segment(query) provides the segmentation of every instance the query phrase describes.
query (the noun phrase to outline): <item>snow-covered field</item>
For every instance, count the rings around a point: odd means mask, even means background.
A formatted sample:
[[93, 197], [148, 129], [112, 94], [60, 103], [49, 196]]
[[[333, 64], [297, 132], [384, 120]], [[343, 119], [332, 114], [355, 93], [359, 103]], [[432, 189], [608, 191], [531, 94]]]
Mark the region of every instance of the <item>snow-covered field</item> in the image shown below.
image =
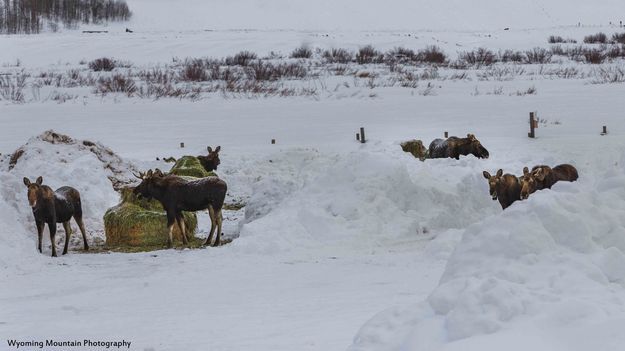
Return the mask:
[[[347, 65], [347, 75], [323, 75], [283, 84], [316, 88], [316, 94], [286, 97], [208, 93], [197, 99], [128, 97], [124, 94], [96, 94], [87, 86], [33, 87], [41, 72], [89, 71], [84, 63], [106, 55], [130, 64], [133, 71], [172, 66], [185, 57], [224, 57], [247, 49], [265, 58], [272, 52], [284, 57], [301, 45], [323, 50], [339, 47], [354, 50], [370, 43], [381, 51], [400, 46], [416, 50], [436, 44], [454, 59], [460, 52], [483, 46], [492, 50], [548, 48], [547, 37], [554, 34], [580, 41], [588, 34], [625, 32], [614, 13], [625, 13], [623, 2], [505, 1], [465, 1], [317, 2], [291, 1], [165, 1], [131, 0], [132, 22], [107, 26], [108, 34], [89, 35], [76, 31], [0, 37], [0, 74], [28, 74], [23, 104], [0, 99], [0, 298], [0, 350], [9, 349], [5, 340], [131, 339], [131, 350], [620, 350], [625, 348], [625, 246], [625, 84], [600, 81], [601, 71], [624, 69], [622, 58], [594, 66], [562, 58], [547, 64], [507, 64], [458, 70], [446, 67], [408, 87], [393, 83], [394, 72], [384, 65]], [[49, 238], [44, 233], [44, 254], [36, 252], [36, 231], [21, 178], [42, 176], [50, 187], [73, 186], [81, 191], [89, 240], [97, 247], [104, 240], [102, 215], [119, 200], [109, 178], [131, 179], [131, 169], [166, 168], [157, 158], [203, 153], [207, 145], [222, 145], [220, 175], [229, 185], [227, 202], [247, 204], [241, 212], [228, 214], [224, 233], [236, 240], [218, 248], [130, 253], [82, 254], [77, 234], [69, 255], [51, 259]], [[482, 170], [520, 174], [525, 165], [573, 163], [581, 178], [537, 193], [504, 211], [490, 198]], [[490, 159], [465, 158], [419, 161], [401, 150], [399, 143], [416, 137], [427, 144], [447, 131], [460, 137], [473, 132], [490, 152]], [[76, 143], [54, 145], [42, 140], [50, 129], [74, 138]], [[527, 138], [529, 111], [537, 111], [541, 122], [535, 139]], [[100, 157], [81, 141], [97, 142], [97, 150], [109, 147], [117, 156]], [[10, 170], [9, 156], [20, 147], [27, 152]], [[366, 127], [368, 142], [362, 145], [354, 140], [359, 127]], [[205, 213], [200, 213], [200, 236], [205, 236], [210, 224]], [[54, 92], [72, 97], [66, 100], [49, 98]], [[416, 67], [415, 74], [423, 75], [430, 67]], [[610, 133], [599, 136], [604, 124]], [[56, 240], [65, 239], [61, 228]]]

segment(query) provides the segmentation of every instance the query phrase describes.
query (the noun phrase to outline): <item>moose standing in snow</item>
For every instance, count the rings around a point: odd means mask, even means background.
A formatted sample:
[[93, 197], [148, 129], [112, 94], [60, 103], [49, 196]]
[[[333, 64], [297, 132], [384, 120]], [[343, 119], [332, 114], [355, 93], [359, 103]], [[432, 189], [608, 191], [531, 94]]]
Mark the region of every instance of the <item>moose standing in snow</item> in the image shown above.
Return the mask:
[[479, 140], [472, 134], [468, 134], [466, 138], [460, 138], [453, 136], [445, 140], [443, 139], [436, 139], [432, 141], [429, 147], [429, 158], [452, 158], [459, 159], [459, 155], [467, 155], [471, 154], [478, 158], [488, 158], [489, 154], [488, 150], [482, 146]]
[[33, 184], [26, 176], [23, 181], [28, 190], [27, 194], [29, 203], [32, 209], [36, 224], [38, 233], [38, 250], [42, 253], [42, 237], [45, 225], [48, 224], [52, 249], [52, 256], [57, 257], [55, 239], [57, 223], [62, 223], [65, 231], [65, 241], [63, 255], [67, 254], [71, 230], [70, 220], [73, 217], [78, 225], [83, 237], [84, 247], [84, 251], [89, 249], [82, 217], [82, 211], [80, 195], [76, 189], [66, 186], [60, 188], [54, 191], [49, 187], [43, 184], [43, 179], [40, 175]]
[[182, 211], [196, 211], [208, 209], [211, 221], [210, 233], [204, 245], [210, 245], [216, 227], [217, 235], [214, 246], [219, 246], [222, 226], [222, 210], [227, 190], [227, 184], [217, 177], [209, 177], [188, 181], [181, 177], [163, 174], [159, 169], [154, 171], [150, 170], [146, 173], [141, 173], [135, 176], [143, 181], [134, 189], [134, 194], [147, 198], [154, 198], [161, 203], [166, 212], [167, 218], [167, 225], [169, 230], [168, 247], [171, 248], [173, 244], [173, 225], [177, 223], [183, 239], [183, 244], [187, 245], [188, 241]]

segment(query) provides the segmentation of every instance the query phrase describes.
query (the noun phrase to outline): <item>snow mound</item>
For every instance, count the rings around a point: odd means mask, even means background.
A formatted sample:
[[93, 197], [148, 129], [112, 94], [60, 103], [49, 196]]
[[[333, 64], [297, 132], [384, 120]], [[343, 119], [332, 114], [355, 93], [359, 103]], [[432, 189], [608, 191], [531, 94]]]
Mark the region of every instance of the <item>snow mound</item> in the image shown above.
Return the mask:
[[315, 150], [292, 150], [271, 155], [271, 164], [277, 170], [259, 179], [252, 185], [252, 193], [246, 207], [246, 218], [235, 245], [259, 252], [331, 245], [335, 247], [373, 248], [404, 241], [430, 239], [435, 235], [450, 229], [463, 228], [501, 210], [485, 194], [486, 183], [481, 178], [482, 161], [470, 156], [461, 160], [436, 160], [421, 162], [393, 146], [370, 144], [365, 148], [341, 153], [323, 154]]
[[513, 349], [568, 350], [588, 350], [585, 339], [600, 343], [592, 348], [604, 350], [615, 350], [614, 337], [604, 338], [598, 336], [616, 331], [625, 319], [625, 186], [625, 156], [619, 163], [602, 169], [603, 174], [573, 183], [559, 183], [550, 190], [541, 191], [519, 205], [513, 206], [498, 216], [492, 216], [467, 228], [449, 260], [439, 285], [423, 303], [407, 308], [396, 308], [382, 313], [363, 326], [350, 350], [429, 350], [508, 349], [513, 345]]
[[[109, 149], [99, 143], [74, 139], [51, 131], [47, 131], [31, 139], [16, 151], [10, 159], [5, 157], [0, 162], [0, 236], [1, 257], [5, 257], [5, 251], [11, 251], [15, 248], [30, 247], [24, 257], [36, 256], [36, 230], [32, 216], [32, 212], [27, 202], [23, 177], [28, 177], [33, 181], [41, 175], [44, 183], [54, 189], [67, 185], [76, 188], [81, 195], [85, 223], [89, 240], [103, 239], [103, 215], [105, 210], [118, 202], [119, 194], [112, 188], [131, 183], [134, 166], [123, 160]], [[73, 235], [70, 243], [80, 246], [80, 235]], [[44, 233], [44, 247], [49, 248], [49, 236], [47, 229]], [[57, 243], [64, 239], [64, 232], [60, 228], [57, 232]], [[73, 228], [77, 229], [76, 224], [72, 222]]]

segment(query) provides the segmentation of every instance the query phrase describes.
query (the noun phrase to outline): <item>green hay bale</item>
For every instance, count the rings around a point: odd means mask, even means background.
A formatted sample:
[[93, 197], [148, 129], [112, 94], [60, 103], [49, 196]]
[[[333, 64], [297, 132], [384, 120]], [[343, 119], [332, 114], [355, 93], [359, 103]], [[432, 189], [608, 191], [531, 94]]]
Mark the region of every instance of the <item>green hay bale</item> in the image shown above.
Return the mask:
[[423, 144], [421, 140], [414, 139], [407, 141], [401, 143], [402, 150], [406, 152], [411, 153], [415, 158], [419, 158], [421, 161], [425, 160], [428, 156], [428, 151]]
[[[107, 210], [104, 217], [106, 240], [106, 246], [110, 248], [132, 248], [132, 251], [148, 251], [163, 248], [167, 246], [168, 231], [166, 214], [160, 203], [156, 200], [139, 199], [133, 193], [131, 188], [123, 188], [121, 194], [121, 203]], [[194, 241], [194, 235], [197, 228], [197, 218], [195, 213], [182, 212], [190, 241]], [[182, 237], [177, 225], [174, 225], [174, 245], [182, 244]]]
[[178, 159], [174, 165], [171, 169], [169, 173], [180, 176], [185, 176], [199, 178], [203, 178], [211, 176], [215, 176], [215, 173], [206, 171], [201, 164], [198, 158], [193, 156], [184, 156]]

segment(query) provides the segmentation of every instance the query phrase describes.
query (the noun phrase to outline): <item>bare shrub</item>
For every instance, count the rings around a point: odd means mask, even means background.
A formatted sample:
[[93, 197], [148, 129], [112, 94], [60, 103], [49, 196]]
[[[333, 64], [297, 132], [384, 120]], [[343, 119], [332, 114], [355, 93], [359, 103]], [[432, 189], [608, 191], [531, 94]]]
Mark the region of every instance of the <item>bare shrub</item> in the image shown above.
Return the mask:
[[438, 64], [442, 64], [446, 62], [447, 58], [446, 54], [438, 47], [432, 45], [418, 51], [415, 58], [416, 61], [424, 63]]
[[379, 63], [383, 61], [383, 55], [372, 46], [368, 44], [367, 46], [361, 47], [356, 55], [356, 63], [360, 64]]
[[296, 63], [287, 63], [277, 64], [267, 63], [259, 60], [248, 65], [247, 68], [246, 73], [249, 79], [260, 81], [272, 81], [284, 78], [303, 78], [307, 76], [307, 71], [305, 67]]
[[257, 59], [257, 55], [255, 53], [248, 51], [242, 51], [231, 57], [227, 57], [224, 62], [225, 62], [225, 65], [232, 66], [247, 66], [253, 61]]
[[323, 58], [329, 63], [339, 63], [344, 64], [352, 62], [354, 59], [354, 54], [350, 51], [340, 48], [332, 48], [334, 49], [324, 51]]
[[297, 58], [308, 59], [312, 57], [312, 50], [309, 48], [305, 46], [301, 46], [293, 51], [290, 56], [292, 58]]
[[625, 33], [614, 33], [611, 39], [612, 43], [614, 43], [625, 44]]
[[137, 92], [137, 88], [133, 79], [128, 76], [128, 77], [121, 74], [116, 74], [111, 77], [102, 77], [98, 80], [98, 84], [96, 88], [96, 93], [101, 93], [99, 94], [105, 95], [108, 93], [117, 93], [115, 92], [125, 93], [129, 97], [130, 97]]
[[586, 49], [583, 54], [586, 62], [588, 63], [595, 64], [599, 64], [603, 63], [606, 59], [606, 54], [602, 51], [604, 50], [596, 49]]
[[92, 61], [88, 63], [89, 68], [93, 70], [94, 71], [111, 71], [116, 68], [116, 64], [115, 60], [108, 58], [104, 57]]
[[607, 43], [607, 35], [604, 33], [599, 33], [595, 34], [584, 37], [584, 38], [583, 42], [589, 44], [603, 44]]
[[459, 53], [459, 60], [465, 62], [470, 65], [475, 65], [479, 66], [484, 65], [491, 65], [497, 62], [496, 56], [493, 52], [485, 48], [479, 48], [473, 51], [463, 52]]
[[551, 55], [554, 56], [554, 55], [561, 56], [567, 56], [567, 50], [565, 49], [560, 45], [553, 45], [550, 49]]
[[415, 51], [401, 47], [397, 47], [390, 50], [385, 54], [385, 61], [387, 64], [402, 63], [406, 63], [412, 61], [415, 57]]
[[179, 78], [183, 81], [193, 81], [197, 82], [202, 81], [208, 81], [208, 75], [204, 64], [202, 60], [196, 59], [189, 59], [185, 60], [179, 73]]
[[515, 93], [510, 95], [522, 96], [531, 95], [536, 95], [537, 93], [537, 91], [535, 87], [533, 86], [523, 91], [518, 91]]
[[591, 82], [594, 84], [602, 84], [621, 83], [625, 82], [625, 70], [623, 67], [613, 66], [609, 66], [607, 67], [600, 67], [596, 69], [591, 73], [594, 77]]
[[2, 99], [10, 101], [16, 103], [22, 103], [26, 100], [23, 91], [26, 86], [26, 80], [28, 76], [22, 72], [14, 75], [0, 75], [0, 96]]
[[498, 57], [499, 55], [499, 61], [506, 63], [511, 62], [520, 63], [524, 61], [525, 57], [526, 56], [522, 53], [523, 52], [510, 50], [509, 49], [502, 52], [500, 51]]
[[565, 39], [560, 36], [556, 36], [552, 35], [548, 37], [548, 43], [552, 44], [561, 43], [565, 43]]
[[552, 54], [549, 50], [538, 47], [533, 48], [533, 49], [525, 51], [525, 55], [524, 62], [530, 64], [545, 64], [550, 62]]

